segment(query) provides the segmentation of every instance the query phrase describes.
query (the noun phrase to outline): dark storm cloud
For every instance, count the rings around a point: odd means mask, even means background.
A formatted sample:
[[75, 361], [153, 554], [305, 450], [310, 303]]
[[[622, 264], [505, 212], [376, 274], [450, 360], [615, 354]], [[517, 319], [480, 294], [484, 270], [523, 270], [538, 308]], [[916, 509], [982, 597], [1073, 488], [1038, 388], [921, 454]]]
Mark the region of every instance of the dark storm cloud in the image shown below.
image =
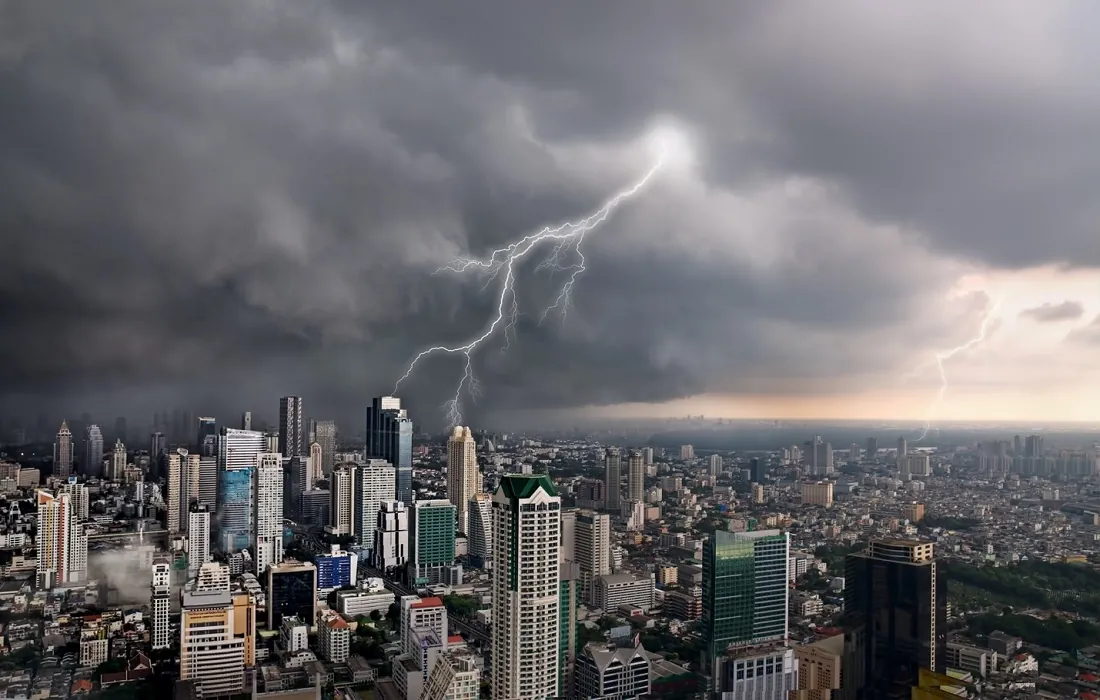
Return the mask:
[[[921, 64], [928, 37], [908, 25], [908, 9], [874, 11], [894, 53], [873, 58], [875, 26], [825, 16], [817, 23], [783, 1], [759, 7], [718, 2], [401, 2], [124, 2], [76, 8], [29, 1], [6, 4], [0, 24], [0, 227], [0, 388], [0, 403], [30, 396], [122, 411], [193, 402], [226, 413], [295, 392], [336, 415], [358, 415], [370, 394], [387, 392], [416, 348], [470, 339], [496, 308], [475, 283], [432, 272], [456, 254], [481, 253], [539, 225], [584, 213], [647, 166], [628, 145], [656, 116], [673, 115], [694, 129], [704, 178], [671, 176], [622, 211], [587, 244], [589, 272], [578, 284], [567, 322], [537, 323], [537, 303], [553, 290], [545, 276], [519, 287], [526, 312], [510, 354], [492, 345], [476, 361], [485, 392], [474, 411], [671, 399], [703, 391], [767, 390], [880, 377], [923, 336], [932, 341], [971, 321], [928, 303], [953, 279], [953, 263], [925, 254], [919, 243], [988, 262], [1094, 262], [1092, 176], [1096, 123], [1090, 72], [1065, 69], [1055, 58], [1049, 76], [993, 64], [1006, 53]], [[460, 363], [453, 357], [431, 360], [402, 392], [420, 407], [445, 399]], [[943, 38], [958, 52], [985, 29], [976, 15]], [[862, 3], [835, 4], [841, 19], [869, 9]], [[1090, 44], [1055, 27], [1057, 37], [1091, 52]]]
[[1031, 308], [1020, 312], [1019, 316], [1043, 323], [1059, 322], [1080, 319], [1084, 313], [1084, 306], [1078, 301], [1068, 300], [1057, 304], [1045, 303], [1038, 307]]

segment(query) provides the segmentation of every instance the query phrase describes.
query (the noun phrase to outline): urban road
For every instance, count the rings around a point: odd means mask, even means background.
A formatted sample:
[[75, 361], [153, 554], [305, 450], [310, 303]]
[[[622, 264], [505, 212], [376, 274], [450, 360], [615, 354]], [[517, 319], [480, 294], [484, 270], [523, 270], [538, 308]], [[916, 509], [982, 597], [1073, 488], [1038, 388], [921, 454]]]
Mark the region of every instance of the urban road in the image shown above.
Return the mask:
[[[464, 634], [468, 640], [476, 641], [483, 648], [488, 649], [491, 643], [489, 635], [485, 629], [481, 626], [456, 617], [452, 615], [447, 615], [452, 631], [457, 631]], [[361, 566], [361, 570], [369, 577], [376, 577], [382, 579], [386, 588], [399, 597], [402, 596], [417, 595], [417, 591], [387, 577], [381, 571], [369, 566]]]

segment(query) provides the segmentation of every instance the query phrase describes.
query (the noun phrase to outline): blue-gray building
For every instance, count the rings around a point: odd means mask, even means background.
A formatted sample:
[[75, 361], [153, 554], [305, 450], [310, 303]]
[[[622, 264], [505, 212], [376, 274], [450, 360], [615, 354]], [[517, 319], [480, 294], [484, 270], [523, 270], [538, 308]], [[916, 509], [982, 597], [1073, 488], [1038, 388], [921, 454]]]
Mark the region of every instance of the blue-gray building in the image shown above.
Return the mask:
[[374, 398], [372, 404], [366, 411], [366, 432], [365, 457], [385, 460], [394, 466], [396, 499], [408, 504], [413, 503], [412, 482], [412, 444], [413, 424], [405, 409], [401, 408], [400, 399], [388, 396]]

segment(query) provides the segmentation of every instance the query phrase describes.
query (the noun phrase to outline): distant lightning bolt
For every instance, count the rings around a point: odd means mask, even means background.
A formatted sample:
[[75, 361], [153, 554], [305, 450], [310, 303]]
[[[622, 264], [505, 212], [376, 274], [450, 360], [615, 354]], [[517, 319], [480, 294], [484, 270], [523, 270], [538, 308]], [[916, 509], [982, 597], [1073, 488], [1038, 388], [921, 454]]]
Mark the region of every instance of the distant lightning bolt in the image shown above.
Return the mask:
[[944, 364], [948, 360], [981, 344], [986, 340], [996, 312], [1000, 305], [998, 300], [989, 310], [983, 319], [978, 335], [963, 344], [947, 350], [936, 353], [933, 360], [938, 370], [941, 382], [935, 399], [929, 409], [929, 416], [925, 421], [921, 435], [917, 438], [916, 443], [924, 440], [930, 431], [932, 422], [943, 403], [949, 384]]
[[624, 202], [638, 193], [655, 175], [665, 162], [665, 149], [661, 148], [657, 158], [649, 170], [634, 184], [611, 197], [598, 209], [583, 219], [541, 229], [493, 252], [486, 258], [458, 258], [436, 271], [459, 273], [474, 271], [487, 276], [483, 291], [503, 273], [503, 279], [500, 285], [496, 313], [482, 333], [465, 344], [457, 346], [433, 346], [422, 351], [412, 359], [406, 371], [396, 383], [394, 393], [411, 375], [421, 359], [434, 354], [452, 354], [465, 356], [464, 369], [452, 397], [443, 405], [450, 426], [459, 425], [462, 421], [460, 400], [464, 391], [476, 398], [480, 393], [480, 386], [473, 369], [473, 353], [501, 328], [504, 339], [503, 351], [510, 347], [520, 312], [515, 285], [519, 264], [544, 241], [554, 241], [553, 246], [535, 268], [535, 272], [545, 271], [569, 273], [554, 300], [540, 315], [540, 324], [552, 311], [566, 317], [574, 287], [580, 275], [586, 271], [586, 260], [581, 248], [586, 234], [598, 227]]

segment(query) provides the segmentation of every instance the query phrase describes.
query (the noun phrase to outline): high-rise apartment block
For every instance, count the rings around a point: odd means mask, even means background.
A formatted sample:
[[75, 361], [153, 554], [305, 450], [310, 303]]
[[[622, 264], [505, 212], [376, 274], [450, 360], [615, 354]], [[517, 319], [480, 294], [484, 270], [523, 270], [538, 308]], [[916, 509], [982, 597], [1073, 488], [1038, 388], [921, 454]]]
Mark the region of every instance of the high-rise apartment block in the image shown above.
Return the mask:
[[559, 696], [560, 614], [560, 566], [558, 553], [561, 503], [551, 480], [547, 475], [504, 475], [493, 499], [494, 561], [492, 575], [492, 654], [491, 684], [493, 698], [540, 699]]
[[800, 484], [801, 492], [801, 500], [803, 505], [812, 505], [824, 507], [829, 507], [833, 506], [834, 486], [833, 482], [827, 481], [820, 481], [818, 482], [804, 482]]
[[337, 430], [335, 422], [330, 420], [324, 420], [315, 422], [313, 441], [319, 446], [321, 454], [320, 464], [314, 465], [315, 473], [325, 476], [331, 473], [334, 467], [337, 444]]
[[290, 396], [280, 398], [279, 419], [279, 450], [285, 457], [304, 456], [304, 440], [303, 405], [301, 397]]
[[636, 450], [632, 450], [629, 454], [628, 459], [628, 481], [627, 496], [628, 500], [636, 502], [643, 502], [645, 495], [644, 481], [645, 477], [645, 470], [644, 459], [640, 451]]
[[872, 540], [865, 552], [848, 555], [845, 566], [845, 629], [846, 633], [845, 684], [859, 689], [855, 695], [858, 699], [908, 697], [910, 688], [917, 684], [919, 670], [923, 668], [939, 673], [944, 672], [946, 648], [946, 586], [942, 568], [934, 557], [934, 543], [909, 540]]
[[[255, 629], [249, 627], [248, 622], [254, 619], [254, 608], [247, 593], [231, 594], [228, 588], [228, 576], [208, 575], [213, 567], [224, 568], [220, 564], [208, 563], [200, 567], [200, 576], [189, 583], [182, 596], [182, 610], [180, 626], [180, 679], [193, 681], [205, 696], [225, 696], [242, 693], [244, 689], [244, 670]], [[199, 585], [199, 581], [226, 581], [218, 585]]]
[[81, 470], [88, 478], [98, 478], [102, 476], [103, 470], [104, 440], [102, 432], [98, 425], [93, 424], [86, 427], [84, 444], [85, 448], [84, 463]]
[[187, 540], [188, 569], [191, 576], [195, 576], [202, 565], [211, 561], [210, 543], [211, 539], [211, 513], [207, 505], [202, 503], [193, 503], [190, 508], [188, 515]]
[[171, 564], [167, 559], [159, 558], [154, 560], [152, 568], [151, 598], [150, 603], [152, 619], [151, 636], [151, 644], [153, 649], [165, 649], [171, 646], [169, 623], [171, 600]]
[[581, 588], [581, 596], [586, 603], [593, 604], [595, 593], [595, 580], [600, 576], [611, 573], [610, 551], [611, 547], [611, 524], [609, 514], [583, 510], [576, 513], [574, 528], [574, 561], [578, 565]]
[[456, 507], [458, 530], [468, 534], [468, 519], [467, 515], [470, 499], [481, 490], [481, 478], [476, 456], [476, 443], [469, 427], [456, 426], [448, 440], [447, 445], [448, 462], [447, 491], [448, 500]]
[[380, 502], [374, 537], [371, 563], [373, 567], [385, 572], [405, 566], [408, 562], [409, 550], [409, 510], [403, 502], [392, 500]]
[[468, 506], [467, 527], [468, 547], [470, 562], [475, 568], [490, 568], [492, 561], [492, 502], [490, 494], [476, 493], [470, 501]]
[[366, 412], [366, 434], [365, 457], [387, 460], [395, 469], [396, 477], [395, 487], [397, 499], [411, 505], [413, 499], [412, 486], [412, 444], [413, 424], [405, 409], [401, 408], [400, 398], [387, 396], [375, 398]]
[[378, 459], [370, 459], [357, 467], [355, 476], [354, 533], [357, 544], [368, 549], [374, 547], [374, 535], [381, 503], [397, 499], [396, 489], [395, 468], [388, 462]]
[[71, 496], [66, 493], [53, 494], [40, 489], [36, 494], [37, 518], [36, 544], [37, 550], [37, 584], [40, 589], [82, 580], [87, 573], [87, 541], [82, 524], [74, 509]]
[[264, 453], [259, 456], [258, 464], [255, 474], [254, 504], [253, 509], [255, 520], [252, 530], [254, 534], [254, 551], [256, 571], [261, 576], [269, 566], [279, 564], [283, 557], [283, 457], [277, 453]]
[[695, 459], [695, 454], [693, 445], [682, 445], [680, 449], [680, 459], [683, 461], [689, 461]]
[[356, 522], [355, 490], [356, 468], [354, 464], [343, 464], [335, 469], [331, 475], [330, 484], [331, 505], [329, 523], [327, 528], [330, 533], [337, 535], [354, 535]]

